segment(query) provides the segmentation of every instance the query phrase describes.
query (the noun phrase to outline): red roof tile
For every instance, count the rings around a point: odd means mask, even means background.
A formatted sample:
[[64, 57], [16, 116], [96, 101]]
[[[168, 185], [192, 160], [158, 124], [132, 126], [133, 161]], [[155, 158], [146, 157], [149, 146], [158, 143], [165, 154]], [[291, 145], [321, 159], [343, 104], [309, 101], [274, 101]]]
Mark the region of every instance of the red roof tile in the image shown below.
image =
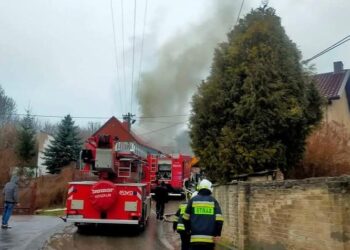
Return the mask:
[[341, 93], [339, 92], [343, 91], [342, 85], [345, 77], [347, 74], [348, 70], [344, 70], [344, 71], [337, 73], [332, 72], [328, 73], [318, 74], [314, 76], [315, 82], [316, 80], [316, 85], [323, 96], [329, 99], [332, 99], [339, 98]]

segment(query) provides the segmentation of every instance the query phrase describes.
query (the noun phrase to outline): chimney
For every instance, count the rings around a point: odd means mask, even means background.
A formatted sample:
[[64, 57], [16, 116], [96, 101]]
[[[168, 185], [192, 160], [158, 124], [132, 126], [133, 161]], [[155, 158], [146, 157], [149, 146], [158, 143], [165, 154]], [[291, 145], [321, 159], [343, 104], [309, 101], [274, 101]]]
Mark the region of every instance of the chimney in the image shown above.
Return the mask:
[[124, 121], [123, 120], [122, 125], [127, 131], [131, 131], [130, 130], [129, 126], [128, 121]]
[[338, 73], [343, 71], [344, 70], [342, 61], [338, 61], [333, 63], [334, 67], [334, 73]]

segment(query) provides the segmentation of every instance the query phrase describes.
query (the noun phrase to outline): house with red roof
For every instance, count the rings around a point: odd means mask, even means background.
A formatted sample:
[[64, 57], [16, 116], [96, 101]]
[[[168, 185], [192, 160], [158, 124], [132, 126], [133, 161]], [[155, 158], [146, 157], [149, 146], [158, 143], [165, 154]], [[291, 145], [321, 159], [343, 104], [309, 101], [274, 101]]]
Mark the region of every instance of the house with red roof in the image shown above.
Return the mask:
[[324, 73], [315, 75], [314, 78], [316, 85], [320, 92], [328, 101], [325, 112], [324, 117], [325, 122], [331, 122], [333, 121], [343, 125], [350, 130], [350, 107], [349, 109], [350, 101], [350, 69], [344, 69], [342, 61], [338, 61], [333, 64], [334, 68], [333, 72]]
[[146, 143], [139, 137], [132, 132], [127, 121], [122, 121], [124, 122], [119, 121], [116, 117], [113, 116], [100, 128], [92, 135], [94, 136], [105, 135], [109, 135], [113, 138], [118, 138], [119, 141], [124, 142], [135, 142], [142, 146], [145, 151], [150, 154], [160, 154], [161, 152], [157, 149], [151, 146]]

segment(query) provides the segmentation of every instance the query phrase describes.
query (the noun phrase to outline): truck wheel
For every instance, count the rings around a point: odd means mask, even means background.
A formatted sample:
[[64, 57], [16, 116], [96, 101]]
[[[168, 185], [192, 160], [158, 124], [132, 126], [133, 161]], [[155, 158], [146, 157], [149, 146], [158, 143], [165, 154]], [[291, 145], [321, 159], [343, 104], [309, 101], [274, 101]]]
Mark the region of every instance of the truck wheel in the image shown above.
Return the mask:
[[140, 221], [138, 225], [138, 231], [141, 233], [144, 231], [147, 225], [148, 220], [145, 221], [144, 219]]
[[89, 231], [88, 227], [90, 226], [84, 225], [76, 225], [77, 227], [77, 233], [82, 234], [87, 234], [88, 230]]

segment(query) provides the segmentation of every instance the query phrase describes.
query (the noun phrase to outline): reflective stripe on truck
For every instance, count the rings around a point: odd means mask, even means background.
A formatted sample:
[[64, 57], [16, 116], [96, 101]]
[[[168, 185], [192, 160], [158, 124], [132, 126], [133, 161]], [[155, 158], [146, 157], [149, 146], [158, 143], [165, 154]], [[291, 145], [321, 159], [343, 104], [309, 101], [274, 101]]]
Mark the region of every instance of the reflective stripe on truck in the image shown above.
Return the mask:
[[93, 219], [75, 218], [70, 218], [68, 215], [67, 220], [67, 222], [78, 223], [92, 223], [109, 224], [121, 224], [138, 225], [140, 221], [136, 220], [122, 220], [104, 219]]

